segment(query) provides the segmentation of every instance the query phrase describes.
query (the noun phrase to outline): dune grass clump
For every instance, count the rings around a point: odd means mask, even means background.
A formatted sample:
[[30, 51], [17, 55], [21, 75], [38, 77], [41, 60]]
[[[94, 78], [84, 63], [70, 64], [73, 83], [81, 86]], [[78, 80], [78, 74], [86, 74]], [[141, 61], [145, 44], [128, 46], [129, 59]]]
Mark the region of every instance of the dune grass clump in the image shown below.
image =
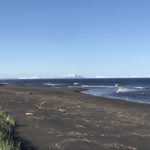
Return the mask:
[[0, 150], [19, 150], [20, 148], [19, 149], [19, 144], [17, 144], [13, 141], [12, 136], [12, 132], [15, 126], [15, 122], [14, 119], [12, 119], [10, 115], [9, 115], [4, 111], [1, 109], [0, 110]]

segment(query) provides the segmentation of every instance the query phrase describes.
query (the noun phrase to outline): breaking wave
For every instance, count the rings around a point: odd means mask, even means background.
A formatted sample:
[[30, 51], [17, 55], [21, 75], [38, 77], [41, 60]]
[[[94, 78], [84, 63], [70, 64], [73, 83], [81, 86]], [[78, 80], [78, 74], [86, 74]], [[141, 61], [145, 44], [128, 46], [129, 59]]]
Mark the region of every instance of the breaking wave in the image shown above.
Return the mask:
[[121, 87], [117, 89], [116, 93], [125, 93], [130, 91], [134, 91], [132, 90], [127, 88]]

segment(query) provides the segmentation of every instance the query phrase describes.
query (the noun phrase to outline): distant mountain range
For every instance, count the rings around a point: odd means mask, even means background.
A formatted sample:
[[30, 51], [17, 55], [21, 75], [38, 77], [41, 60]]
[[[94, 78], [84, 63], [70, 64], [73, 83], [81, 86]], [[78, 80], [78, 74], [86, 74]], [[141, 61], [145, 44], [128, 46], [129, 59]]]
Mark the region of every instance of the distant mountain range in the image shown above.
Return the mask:
[[67, 74], [63, 76], [63, 78], [67, 78], [72, 79], [77, 78], [81, 79], [79, 78], [85, 78], [83, 76], [76, 74]]
[[15, 79], [81, 79], [86, 78], [84, 79], [91, 78], [95, 79], [110, 78], [150, 78], [150, 74], [149, 76], [137, 77], [139, 76], [123, 76], [117, 77], [113, 76], [115, 77], [111, 76], [84, 76], [77, 74], [66, 74], [62, 76], [48, 76], [50, 77], [46, 76], [48, 77], [35, 76], [37, 75], [33, 76], [28, 76], [14, 77], [13, 78], [7, 77], [0, 77], [0, 80]]

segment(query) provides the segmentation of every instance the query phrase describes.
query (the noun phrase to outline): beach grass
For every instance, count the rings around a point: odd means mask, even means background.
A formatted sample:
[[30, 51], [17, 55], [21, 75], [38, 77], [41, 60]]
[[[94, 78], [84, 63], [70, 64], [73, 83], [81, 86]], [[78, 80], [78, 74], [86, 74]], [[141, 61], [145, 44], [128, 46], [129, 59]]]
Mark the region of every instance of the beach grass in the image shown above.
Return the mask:
[[15, 126], [15, 121], [11, 116], [1, 109], [0, 110], [0, 150], [19, 150], [20, 144], [15, 142], [12, 137], [12, 132]]

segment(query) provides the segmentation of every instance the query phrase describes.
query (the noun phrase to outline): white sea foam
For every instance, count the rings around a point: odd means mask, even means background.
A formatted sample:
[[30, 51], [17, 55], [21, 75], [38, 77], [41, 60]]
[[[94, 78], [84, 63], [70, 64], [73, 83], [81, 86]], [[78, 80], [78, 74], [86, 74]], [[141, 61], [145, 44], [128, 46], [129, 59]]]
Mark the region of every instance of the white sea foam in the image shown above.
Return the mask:
[[131, 91], [134, 91], [132, 90], [127, 88], [121, 87], [117, 89], [116, 93], [123, 93]]
[[43, 83], [43, 85], [51, 86], [55, 86], [57, 84], [47, 83]]
[[141, 86], [137, 87], [124, 87], [118, 86], [118, 88], [116, 92], [117, 93], [122, 93], [129, 92], [138, 91], [144, 89], [144, 87], [139, 87]]
[[77, 82], [73, 83], [75, 85], [79, 85], [79, 83], [75, 83]]
[[86, 88], [114, 88], [114, 86], [105, 86], [93, 85], [81, 85], [81, 87]]
[[3, 82], [1, 83], [0, 84], [1, 85], [8, 85], [8, 83], [4, 82], [6, 83]]
[[118, 84], [113, 85], [116, 87], [117, 87], [120, 85]]
[[134, 87], [137, 89], [144, 89], [144, 87]]

